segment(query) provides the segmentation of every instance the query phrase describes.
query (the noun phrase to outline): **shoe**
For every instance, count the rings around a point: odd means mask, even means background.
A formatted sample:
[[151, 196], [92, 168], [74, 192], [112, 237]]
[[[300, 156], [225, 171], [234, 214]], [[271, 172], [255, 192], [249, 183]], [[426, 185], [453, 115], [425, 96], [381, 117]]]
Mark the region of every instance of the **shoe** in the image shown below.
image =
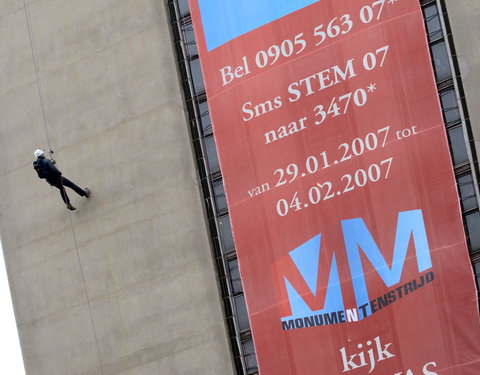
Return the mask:
[[67, 203], [66, 205], [69, 210], [70, 210], [72, 211], [77, 209], [70, 203]]
[[84, 189], [85, 193], [85, 197], [88, 198], [91, 196], [91, 190], [88, 188], [86, 188]]

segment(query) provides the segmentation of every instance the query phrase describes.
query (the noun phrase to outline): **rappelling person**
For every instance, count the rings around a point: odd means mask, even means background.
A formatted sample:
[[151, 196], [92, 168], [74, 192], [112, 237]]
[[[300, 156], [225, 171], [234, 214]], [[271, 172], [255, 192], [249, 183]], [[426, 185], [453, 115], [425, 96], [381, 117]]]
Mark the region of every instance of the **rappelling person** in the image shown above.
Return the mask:
[[[55, 167], [55, 160], [52, 160], [45, 158], [45, 151], [41, 149], [37, 149], [34, 153], [34, 155], [37, 159], [33, 162], [33, 166], [37, 173], [39, 178], [44, 179], [51, 185], [59, 189], [62, 198], [68, 209], [72, 211], [76, 209], [70, 202], [69, 198], [65, 190], [65, 186], [72, 189], [81, 196], [89, 198], [92, 192], [87, 188], [83, 189], [79, 187], [71, 181], [61, 175], [63, 174]], [[53, 154], [53, 151], [49, 149], [49, 153]]]

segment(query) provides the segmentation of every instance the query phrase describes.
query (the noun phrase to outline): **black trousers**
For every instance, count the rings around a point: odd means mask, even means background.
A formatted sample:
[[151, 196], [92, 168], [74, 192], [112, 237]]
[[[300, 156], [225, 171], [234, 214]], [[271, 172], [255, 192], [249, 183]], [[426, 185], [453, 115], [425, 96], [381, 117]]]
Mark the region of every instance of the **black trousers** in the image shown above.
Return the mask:
[[70, 200], [65, 190], [65, 187], [68, 187], [75, 191], [75, 192], [81, 196], [86, 196], [86, 192], [81, 188], [75, 184], [73, 182], [62, 176], [60, 176], [60, 179], [51, 180], [47, 181], [53, 186], [59, 189], [60, 191], [61, 196], [65, 204], [69, 203], [71, 201]]

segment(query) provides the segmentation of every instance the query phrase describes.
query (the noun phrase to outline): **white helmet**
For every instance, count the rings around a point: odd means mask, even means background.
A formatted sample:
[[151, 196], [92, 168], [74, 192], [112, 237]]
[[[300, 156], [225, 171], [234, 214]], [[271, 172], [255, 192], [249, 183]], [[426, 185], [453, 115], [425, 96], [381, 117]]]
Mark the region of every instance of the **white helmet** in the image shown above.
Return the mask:
[[36, 149], [38, 150], [35, 150], [34, 155], [36, 158], [46, 155], [45, 154], [44, 150], [40, 149]]

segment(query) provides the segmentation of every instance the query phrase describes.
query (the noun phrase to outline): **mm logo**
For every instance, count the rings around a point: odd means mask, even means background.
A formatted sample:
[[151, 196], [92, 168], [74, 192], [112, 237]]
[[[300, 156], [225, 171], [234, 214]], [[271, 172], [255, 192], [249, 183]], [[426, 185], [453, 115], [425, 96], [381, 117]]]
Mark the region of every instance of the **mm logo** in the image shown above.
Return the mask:
[[345, 309], [335, 251], [330, 257], [321, 251], [321, 234], [317, 235], [293, 250], [285, 257], [275, 264], [279, 280], [281, 300], [289, 303], [282, 303], [282, 329], [301, 328], [357, 321], [366, 318], [380, 309], [433, 281], [434, 273], [430, 272], [392, 290], [380, 297], [372, 300], [369, 295], [362, 260], [367, 259], [388, 289], [400, 283], [410, 241], [413, 238], [417, 266], [419, 274], [433, 267], [421, 210], [399, 212], [397, 223], [392, 262], [389, 266], [362, 218], [357, 218], [341, 221], [341, 225], [356, 306], [355, 308]]

